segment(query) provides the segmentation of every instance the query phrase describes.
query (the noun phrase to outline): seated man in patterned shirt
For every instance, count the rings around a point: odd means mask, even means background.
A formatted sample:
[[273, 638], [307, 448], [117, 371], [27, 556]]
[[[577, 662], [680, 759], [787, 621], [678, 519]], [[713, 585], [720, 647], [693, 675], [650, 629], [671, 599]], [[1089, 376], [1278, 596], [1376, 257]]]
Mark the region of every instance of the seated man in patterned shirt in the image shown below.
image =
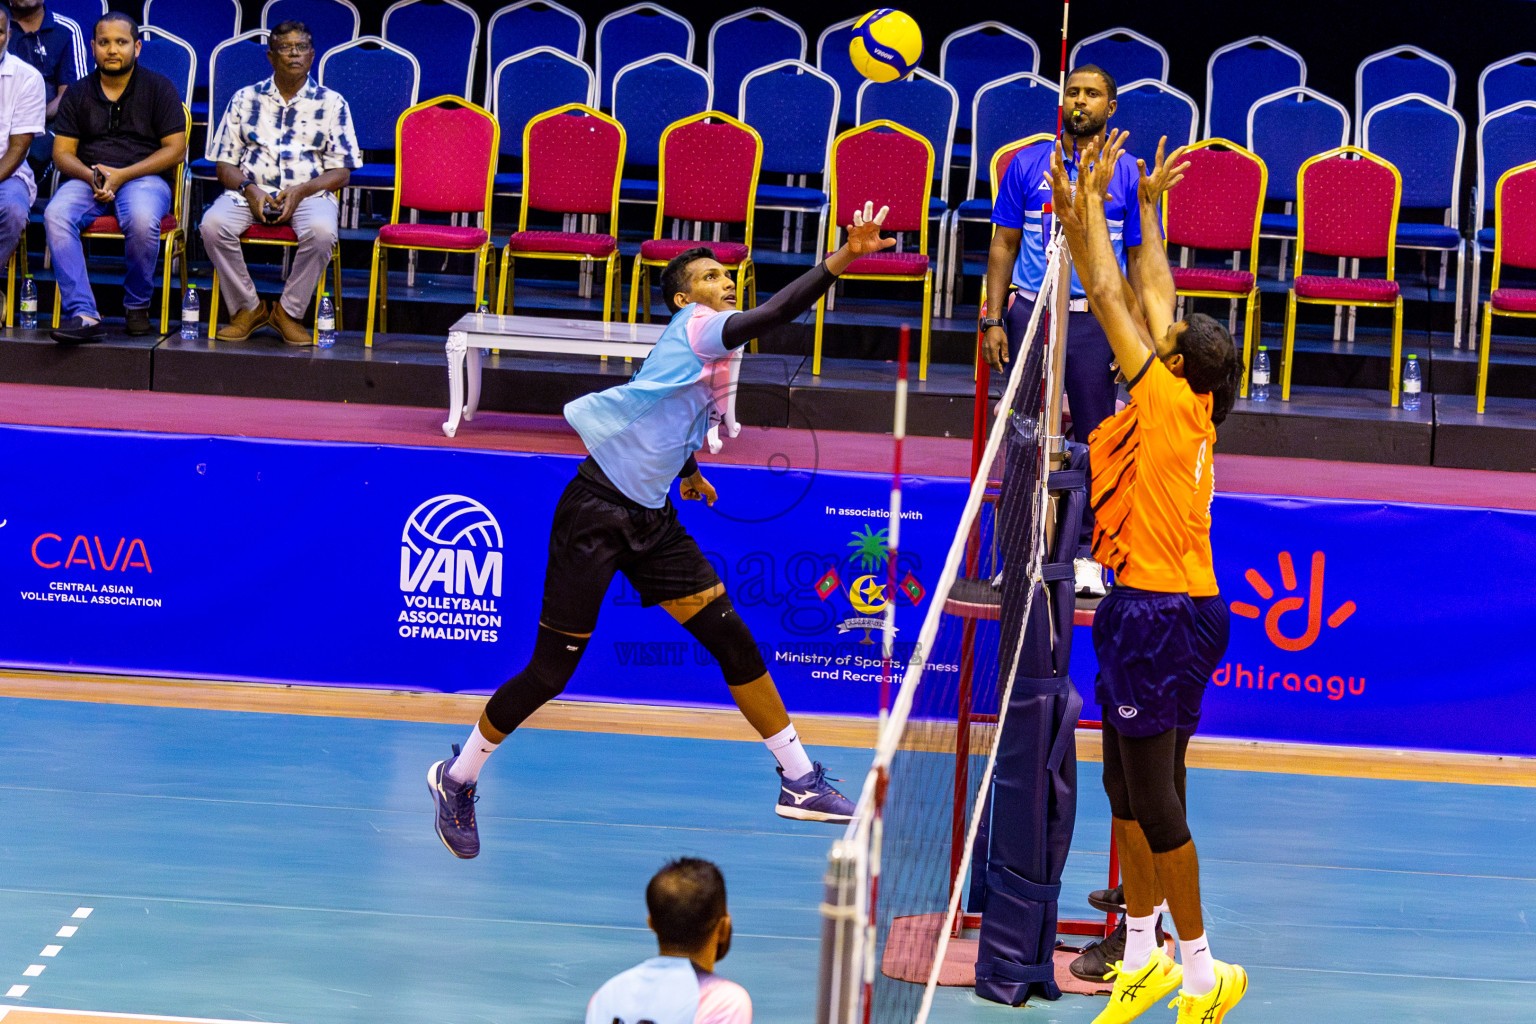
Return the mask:
[[[269, 322], [289, 345], [309, 345], [312, 334], [302, 325], [312, 297], [328, 265], [338, 231], [338, 204], [335, 193], [349, 182], [350, 170], [362, 163], [348, 105], [339, 94], [316, 84], [308, 75], [315, 58], [312, 35], [304, 23], [286, 20], [270, 31], [268, 57], [274, 73], [271, 79], [235, 92], [219, 127], [213, 152], [219, 182], [227, 189], [205, 213], [199, 231], [219, 274], [232, 321], [216, 334], [219, 340], [241, 341]], [[270, 307], [258, 295], [241, 251], [240, 236], [253, 225], [291, 225], [299, 241], [280, 299]]]

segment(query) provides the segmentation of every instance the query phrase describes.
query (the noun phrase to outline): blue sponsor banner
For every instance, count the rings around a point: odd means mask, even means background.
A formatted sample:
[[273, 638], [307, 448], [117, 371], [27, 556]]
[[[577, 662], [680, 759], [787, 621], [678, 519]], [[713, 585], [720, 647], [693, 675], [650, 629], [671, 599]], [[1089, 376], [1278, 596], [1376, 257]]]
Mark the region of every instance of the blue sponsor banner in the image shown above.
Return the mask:
[[[485, 693], [524, 666], [535, 634], [552, 512], [577, 463], [572, 457], [0, 426], [0, 663], [19, 666]], [[1234, 611], [1231, 647], [1207, 689], [1202, 732], [1257, 738], [1536, 755], [1536, 739], [1516, 712], [1536, 698], [1536, 677], [1521, 644], [1536, 611], [1536, 513], [1254, 496], [1218, 495], [1213, 509], [1218, 576]], [[877, 709], [881, 674], [874, 641], [886, 600], [895, 600], [903, 654], [910, 651], [966, 493], [960, 479], [907, 479], [895, 593], [886, 582], [887, 481], [881, 477], [771, 464], [767, 467], [705, 466], [721, 497], [714, 509], [682, 502], [680, 517], [721, 574], [793, 711], [871, 715]], [[615, 581], [569, 695], [617, 701], [725, 704], [729, 698], [716, 666], [662, 610], [645, 608], [621, 576]], [[952, 715], [960, 650], [960, 620], [946, 618], [919, 712]], [[996, 626], [978, 633], [977, 707], [994, 699]], [[1086, 630], [1078, 630], [1071, 673], [1092, 706], [1093, 650]]]

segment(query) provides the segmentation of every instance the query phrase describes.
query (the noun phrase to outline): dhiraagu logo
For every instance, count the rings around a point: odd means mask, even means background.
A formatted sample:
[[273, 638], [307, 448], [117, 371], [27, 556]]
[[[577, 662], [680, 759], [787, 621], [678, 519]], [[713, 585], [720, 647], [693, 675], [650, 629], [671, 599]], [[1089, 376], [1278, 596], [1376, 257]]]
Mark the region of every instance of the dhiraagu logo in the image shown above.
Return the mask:
[[425, 501], [410, 514], [402, 531], [398, 580], [405, 604], [397, 617], [398, 633], [403, 638], [496, 642], [502, 619], [497, 600], [502, 596], [504, 536], [498, 522], [484, 504], [463, 495], [441, 495]]
[[[1314, 552], [1311, 559], [1310, 576], [1305, 597], [1295, 594], [1298, 588], [1298, 580], [1290, 551], [1281, 551], [1278, 556], [1280, 580], [1288, 595], [1273, 601], [1266, 612], [1251, 604], [1235, 601], [1229, 606], [1232, 613], [1249, 619], [1258, 619], [1262, 616], [1267, 638], [1281, 650], [1295, 652], [1307, 649], [1318, 639], [1323, 622], [1325, 565], [1327, 556], [1321, 551]], [[1250, 568], [1244, 576], [1261, 600], [1270, 601], [1276, 597], [1276, 590], [1258, 570]], [[1344, 601], [1327, 616], [1326, 623], [1331, 628], [1338, 628], [1358, 610], [1354, 601]], [[1300, 635], [1288, 635], [1281, 627], [1281, 618], [1305, 608], [1305, 623]], [[1286, 625], [1294, 629], [1294, 621]]]

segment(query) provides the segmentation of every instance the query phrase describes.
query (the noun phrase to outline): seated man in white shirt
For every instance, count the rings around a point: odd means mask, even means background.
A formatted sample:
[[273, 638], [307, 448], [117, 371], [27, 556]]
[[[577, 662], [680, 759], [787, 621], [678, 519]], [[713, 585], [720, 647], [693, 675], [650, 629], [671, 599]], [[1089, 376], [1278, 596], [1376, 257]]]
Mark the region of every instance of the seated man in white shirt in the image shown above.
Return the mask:
[[[6, 49], [11, 29], [11, 16], [5, 8], [0, 7], [0, 147], [0, 234], [0, 269], [9, 260], [25, 231], [30, 208], [36, 197], [35, 179], [26, 158], [34, 136], [44, 133], [46, 105], [44, 81], [40, 73], [28, 63]], [[0, 307], [4, 306], [5, 297], [0, 299]]]
[[[309, 345], [312, 334], [302, 326], [312, 297], [326, 270], [338, 232], [338, 204], [334, 192], [345, 186], [361, 158], [349, 109], [342, 96], [313, 82], [308, 75], [315, 58], [312, 35], [303, 22], [284, 21], [271, 30], [268, 53], [274, 77], [234, 93], [219, 128], [213, 152], [219, 182], [226, 190], [205, 213], [199, 232], [220, 275], [231, 322], [216, 334], [219, 340], [240, 341], [269, 323], [289, 345]], [[259, 297], [242, 254], [239, 237], [253, 225], [290, 225], [299, 239], [281, 298], [269, 308]]]
[[680, 858], [665, 865], [647, 885], [648, 926], [656, 933], [660, 954], [608, 980], [589, 1001], [585, 1024], [752, 1024], [751, 999], [741, 986], [712, 973], [715, 963], [729, 952], [732, 924], [727, 908], [724, 880], [714, 863], [697, 858]]

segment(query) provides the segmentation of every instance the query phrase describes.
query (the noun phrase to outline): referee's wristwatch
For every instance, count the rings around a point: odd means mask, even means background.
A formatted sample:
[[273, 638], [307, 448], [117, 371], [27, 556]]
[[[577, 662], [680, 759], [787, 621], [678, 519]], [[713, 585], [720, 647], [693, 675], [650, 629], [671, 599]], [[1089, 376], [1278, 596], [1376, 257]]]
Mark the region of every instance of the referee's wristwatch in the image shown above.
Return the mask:
[[984, 332], [994, 327], [1005, 328], [1005, 319], [996, 317], [986, 317], [981, 320], [981, 327]]

